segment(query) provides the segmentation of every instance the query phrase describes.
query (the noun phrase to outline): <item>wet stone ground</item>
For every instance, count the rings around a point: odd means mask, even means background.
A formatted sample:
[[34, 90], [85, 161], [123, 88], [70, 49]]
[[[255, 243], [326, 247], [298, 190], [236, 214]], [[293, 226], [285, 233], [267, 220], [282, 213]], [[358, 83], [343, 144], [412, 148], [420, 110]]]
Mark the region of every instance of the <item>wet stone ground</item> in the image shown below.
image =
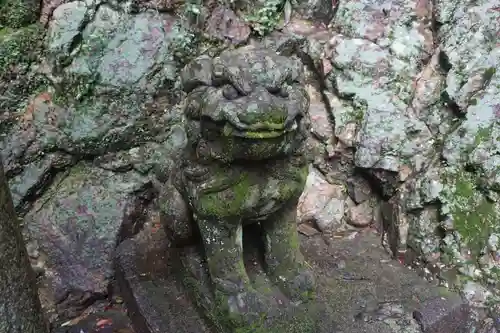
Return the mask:
[[[7, 0], [13, 6], [0, 7], [0, 153], [23, 228], [33, 267], [39, 275], [41, 299], [50, 322], [62, 332], [105, 332], [114, 328], [109, 322], [120, 323], [116, 330], [130, 331], [130, 321], [121, 310], [121, 292], [115, 282], [115, 258], [117, 246], [143, 229], [158, 228], [158, 215], [153, 208], [157, 192], [155, 173], [168, 172], [176, 162], [175, 155], [186, 143], [179, 106], [178, 72], [187, 61], [198, 54], [217, 54], [222, 48], [248, 43], [262, 43], [285, 54], [298, 47], [308, 71], [307, 89], [310, 95], [313, 126], [308, 144], [315, 157], [298, 210], [298, 230], [304, 237], [304, 248], [326, 278], [335, 273], [338, 288], [346, 293], [352, 280], [358, 293], [370, 283], [384, 285], [383, 278], [372, 275], [366, 281], [348, 274], [398, 266], [380, 251], [380, 242], [393, 257], [416, 270], [393, 282], [399, 286], [419, 274], [433, 283], [459, 292], [472, 306], [476, 332], [500, 332], [498, 286], [500, 268], [498, 184], [498, 139], [500, 108], [499, 0], [460, 1], [330, 0], [292, 1], [276, 16], [273, 2], [256, 1], [251, 4], [226, 5], [210, 0], [194, 7], [181, 1], [77, 1], [43, 0], [39, 12], [36, 5], [25, 6], [21, 0]], [[339, 324], [348, 333], [348, 318], [369, 324], [382, 318], [383, 325], [409, 319], [408, 332], [433, 326], [431, 305], [415, 316], [396, 299], [366, 297], [371, 303], [355, 314], [354, 308], [335, 303]], [[463, 305], [442, 305], [450, 314]], [[377, 230], [382, 241], [376, 240], [370, 230]], [[255, 37], [266, 32], [264, 41]]]
[[[278, 318], [287, 318], [290, 313], [289, 324], [285, 330], [268, 316], [268, 320], [280, 327], [272, 332], [307, 333], [311, 332], [332, 333], [338, 332], [395, 333], [413, 333], [422, 332], [431, 333], [474, 332], [478, 325], [470, 312], [470, 307], [458, 295], [441, 288], [432, 287], [411, 270], [394, 261], [380, 246], [380, 237], [374, 231], [367, 229], [351, 236], [336, 239], [319, 235], [301, 237], [301, 247], [306, 258], [318, 276], [318, 290], [314, 307], [299, 308], [299, 312], [293, 312], [285, 299], [276, 294], [277, 308], [283, 309]], [[134, 237], [124, 242], [118, 247], [118, 281], [135, 323], [139, 332], [178, 332], [182, 333], [223, 332], [216, 328], [212, 330], [201, 317], [186, 296], [181, 280], [186, 278], [179, 268], [179, 254], [167, 245], [166, 235], [161, 230], [146, 228]], [[256, 243], [251, 230], [245, 229], [244, 234], [246, 267], [254, 286], [268, 293], [274, 288], [268, 283], [261, 267]], [[207, 278], [205, 264], [196, 251], [186, 249], [180, 258], [199, 283]]]

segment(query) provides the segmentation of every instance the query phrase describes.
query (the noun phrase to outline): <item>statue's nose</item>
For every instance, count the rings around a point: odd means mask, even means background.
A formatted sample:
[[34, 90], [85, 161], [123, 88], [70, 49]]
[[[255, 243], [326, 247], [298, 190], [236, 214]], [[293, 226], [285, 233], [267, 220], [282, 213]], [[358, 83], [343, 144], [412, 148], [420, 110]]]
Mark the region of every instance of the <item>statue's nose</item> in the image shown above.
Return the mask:
[[267, 125], [270, 127], [283, 128], [288, 118], [288, 112], [285, 103], [278, 97], [273, 95], [265, 87], [256, 87], [249, 96], [247, 96], [244, 107], [238, 117], [241, 122], [248, 125], [254, 125], [258, 124]]

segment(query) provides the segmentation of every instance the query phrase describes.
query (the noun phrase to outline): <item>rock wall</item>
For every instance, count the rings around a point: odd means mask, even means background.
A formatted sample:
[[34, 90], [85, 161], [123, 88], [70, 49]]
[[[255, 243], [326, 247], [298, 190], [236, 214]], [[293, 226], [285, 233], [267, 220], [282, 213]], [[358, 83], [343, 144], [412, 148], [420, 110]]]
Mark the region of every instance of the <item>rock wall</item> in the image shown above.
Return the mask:
[[[351, 200], [344, 201], [345, 194], [335, 195], [348, 206], [357, 205], [344, 211], [344, 222], [372, 208], [389, 249], [404, 262], [416, 266], [425, 275], [441, 284], [460, 290], [474, 303], [483, 306], [496, 303], [500, 260], [498, 244], [498, 188], [496, 184], [499, 98], [500, 78], [498, 74], [500, 50], [498, 42], [500, 13], [498, 1], [467, 2], [383, 1], [341, 1], [336, 8], [335, 16], [327, 29], [316, 29], [298, 21], [289, 23], [287, 29], [308, 37], [311, 47], [316, 45], [325, 77], [331, 114], [335, 117], [335, 132], [337, 140], [333, 155], [336, 165], [330, 168], [318, 167], [331, 183], [329, 176], [341, 181]], [[316, 219], [323, 230], [326, 216], [338, 223], [342, 204], [330, 199]], [[368, 186], [378, 198], [379, 204], [374, 206], [366, 204]], [[353, 168], [349, 172], [338, 172], [346, 154]]]

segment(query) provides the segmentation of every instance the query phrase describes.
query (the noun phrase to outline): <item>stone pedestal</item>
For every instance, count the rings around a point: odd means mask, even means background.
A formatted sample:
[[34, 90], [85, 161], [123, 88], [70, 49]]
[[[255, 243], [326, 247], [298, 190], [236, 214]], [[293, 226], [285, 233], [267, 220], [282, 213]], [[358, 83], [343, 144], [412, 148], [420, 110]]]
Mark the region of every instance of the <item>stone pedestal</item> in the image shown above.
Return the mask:
[[[117, 264], [117, 278], [137, 333], [196, 333], [200, 332], [229, 333], [356, 333], [360, 332], [373, 333], [451, 333], [468, 332], [474, 324], [471, 318], [469, 308], [456, 295], [430, 285], [409, 269], [390, 259], [380, 247], [378, 236], [367, 231], [351, 239], [329, 239], [320, 235], [302, 239], [302, 248], [305, 256], [318, 276], [318, 287], [315, 301], [304, 304], [293, 304], [270, 282], [260, 264], [259, 242], [250, 236], [245, 239], [246, 268], [255, 287], [274, 301], [267, 314], [256, 320], [250, 313], [248, 322], [235, 322], [219, 311], [212, 296], [212, 288], [201, 251], [194, 247], [179, 249], [168, 248], [167, 238], [160, 231], [152, 235], [145, 231], [132, 239], [123, 242], [118, 249]], [[434, 308], [440, 311], [428, 311]]]
[[213, 288], [202, 253], [202, 249], [194, 247], [188, 247], [179, 251], [181, 278], [186, 289], [194, 303], [201, 311], [209, 322], [216, 328], [215, 332], [234, 333], [268, 332], [277, 333], [310, 333], [323, 332], [320, 327], [321, 321], [330, 321], [330, 328], [334, 326], [333, 317], [329, 316], [324, 302], [292, 303], [269, 279], [261, 265], [263, 254], [259, 249], [263, 248], [258, 237], [258, 230], [253, 230], [251, 225], [244, 230], [245, 260], [245, 265], [253, 287], [267, 298], [270, 302], [268, 308], [261, 313], [248, 313], [242, 318], [230, 318], [218, 309], [212, 292]]

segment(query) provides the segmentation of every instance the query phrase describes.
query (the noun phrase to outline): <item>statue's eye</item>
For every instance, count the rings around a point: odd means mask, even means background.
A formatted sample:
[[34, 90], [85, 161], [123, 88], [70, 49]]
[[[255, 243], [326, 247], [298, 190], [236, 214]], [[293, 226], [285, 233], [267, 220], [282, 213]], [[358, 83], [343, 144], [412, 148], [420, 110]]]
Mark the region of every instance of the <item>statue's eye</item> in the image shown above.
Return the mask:
[[284, 87], [271, 87], [267, 89], [270, 94], [274, 95], [279, 97], [286, 98], [289, 96], [288, 91], [288, 87], [286, 86], [282, 86]]
[[289, 88], [288, 86], [284, 86], [282, 87], [281, 87], [278, 93], [279, 96], [284, 98], [288, 98], [289, 96]]
[[231, 85], [226, 85], [222, 87], [223, 91], [223, 95], [226, 99], [231, 100], [233, 100], [239, 97], [239, 94], [237, 90]]

